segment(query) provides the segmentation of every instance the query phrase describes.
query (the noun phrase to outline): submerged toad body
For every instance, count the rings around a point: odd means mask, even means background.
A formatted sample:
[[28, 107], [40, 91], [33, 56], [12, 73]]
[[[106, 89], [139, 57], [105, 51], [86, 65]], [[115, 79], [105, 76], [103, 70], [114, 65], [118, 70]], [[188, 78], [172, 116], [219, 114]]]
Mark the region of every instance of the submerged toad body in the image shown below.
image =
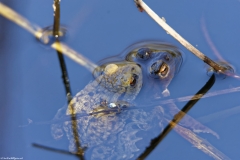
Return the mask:
[[114, 64], [109, 64], [106, 66], [104, 68], [101, 75], [98, 76], [94, 81], [89, 84], [81, 91], [75, 96], [68, 107], [66, 115], [80, 113], [90, 113], [94, 110], [100, 109], [104, 109], [106, 107], [110, 108], [115, 106], [113, 105], [120, 100], [127, 102], [131, 102], [137, 95], [141, 89], [142, 85], [142, 73], [141, 68], [137, 65], [133, 63], [127, 63], [123, 65], [119, 64], [118, 65]]
[[[124, 55], [124, 59], [116, 59], [116, 57], [109, 58], [103, 61], [101, 66], [95, 70], [94, 74], [97, 79], [90, 83], [74, 97], [64, 114], [69, 115], [80, 115], [73, 121], [69, 120], [62, 123], [52, 125], [52, 135], [57, 139], [63, 135], [62, 128], [64, 129], [69, 140], [69, 150], [74, 153], [78, 154], [82, 154], [80, 147], [87, 148], [87, 153], [90, 153], [91, 159], [136, 159], [149, 143], [151, 139], [157, 136], [162, 130], [163, 121], [168, 121], [165, 115], [162, 107], [157, 105], [153, 108], [146, 108], [149, 104], [145, 103], [146, 106], [144, 110], [132, 105], [140, 90], [145, 93], [142, 86], [144, 81], [146, 91], [151, 87], [156, 86], [160, 88], [164, 97], [170, 94], [167, 87], [174, 76], [178, 71], [182, 62], [181, 53], [166, 49], [159, 51], [158, 49], [163, 47], [158, 44], [147, 46], [137, 44], [134, 48], [130, 47], [131, 51]], [[217, 134], [208, 128], [202, 125], [189, 116], [186, 115], [181, 125], [189, 128], [197, 132], [202, 132], [211, 133], [217, 136]], [[174, 115], [179, 111], [174, 104], [168, 105], [170, 115]], [[190, 132], [182, 129], [181, 129], [182, 134], [187, 138]], [[56, 119], [61, 118], [61, 108], [54, 118]], [[157, 98], [153, 95], [147, 94], [148, 97]], [[79, 138], [81, 145], [77, 145]]]
[[[151, 122], [154, 127], [153, 118], [157, 122], [155, 126], [159, 126], [158, 123], [160, 123], [163, 116], [161, 108], [156, 108], [149, 112], [145, 112], [140, 109], [127, 111], [128, 110], [121, 110], [125, 107], [128, 107], [138, 94], [142, 87], [142, 70], [136, 63], [123, 62], [125, 63], [109, 64], [101, 68], [101, 73], [94, 81], [90, 83], [74, 97], [66, 111], [66, 115], [84, 114], [89, 116], [78, 117], [76, 121], [66, 121], [62, 124], [52, 124], [52, 134], [56, 139], [62, 136], [62, 132], [61, 127], [63, 126], [69, 140], [69, 150], [74, 153], [81, 154], [81, 152], [77, 146], [77, 139], [80, 138], [81, 146], [89, 149], [92, 153], [91, 155], [92, 159], [98, 158], [103, 159], [109, 158], [110, 159], [129, 159], [134, 157], [134, 153], [139, 151], [135, 143], [142, 138], [136, 136], [136, 133], [140, 130], [148, 130], [152, 128], [147, 125]], [[55, 117], [55, 119], [61, 117], [61, 112], [59, 111]], [[73, 129], [77, 130], [78, 134], [74, 134]]]

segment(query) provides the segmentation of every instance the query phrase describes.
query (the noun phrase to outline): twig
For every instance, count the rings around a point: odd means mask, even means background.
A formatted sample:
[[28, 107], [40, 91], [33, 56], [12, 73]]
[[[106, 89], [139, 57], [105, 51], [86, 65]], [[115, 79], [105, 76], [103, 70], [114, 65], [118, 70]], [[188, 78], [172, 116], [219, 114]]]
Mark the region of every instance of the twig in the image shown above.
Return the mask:
[[1, 3], [0, 4], [0, 13], [1, 15], [15, 23], [25, 29], [32, 34], [37, 38], [40, 39], [42, 35], [41, 32], [37, 32], [42, 29], [41, 28], [37, 26], [32, 24], [27, 20], [23, 17], [21, 16], [17, 13], [8, 7]]
[[97, 65], [91, 62], [91, 61], [84, 57], [80, 54], [69, 47], [65, 44], [64, 43], [56, 42], [52, 44], [51, 47], [55, 49], [64, 54], [74, 61], [88, 69], [88, 70], [92, 72], [97, 66]]
[[[221, 90], [210, 92], [206, 94], [203, 96], [202, 94], [198, 94], [193, 97], [191, 96], [187, 96], [173, 99], [161, 100], [156, 100], [151, 103], [151, 105], [154, 104], [155, 106], [156, 102], [158, 104], [167, 104], [171, 103], [180, 102], [188, 101], [192, 99], [192, 100], [196, 100], [202, 98], [200, 99], [205, 98], [207, 98], [216, 96], [226, 94], [237, 92], [240, 92], [240, 86], [238, 87], [227, 89]], [[138, 106], [142, 106], [140, 103]]]
[[[173, 128], [177, 126], [177, 125], [180, 121], [187, 113], [198, 101], [200, 99], [194, 99], [195, 96], [193, 96], [193, 99], [192, 99], [183, 107], [181, 111], [179, 111], [164, 129], [156, 138], [152, 139], [150, 146], [148, 146], [145, 150], [138, 158], [138, 160], [141, 160], [146, 158], [156, 147], [169, 133]], [[215, 75], [213, 74], [206, 84], [198, 91], [196, 95], [197, 95], [201, 94], [202, 96], [207, 93], [210, 88], [211, 90], [211, 88], [215, 82]]]
[[[60, 65], [62, 73], [62, 77], [65, 88], [67, 100], [68, 102], [68, 105], [72, 99], [72, 97], [70, 83], [66, 66], [63, 54], [60, 52], [56, 50], [56, 52], [57, 52]], [[55, 38], [55, 42], [59, 42], [59, 38], [60, 24], [60, 0], [54, 0], [53, 8], [54, 12], [54, 18], [53, 31], [53, 35]]]
[[[42, 33], [42, 29], [38, 26], [29, 22], [29, 21], [14, 11], [8, 7], [1, 3], [0, 4], [0, 13], [1, 15], [15, 23], [28, 31], [32, 34], [38, 39], [41, 39], [43, 35]], [[66, 44], [58, 42], [54, 42], [51, 46], [53, 49], [57, 50], [74, 61], [83, 66], [91, 72], [98, 66], [92, 62], [84, 57], [79, 53], [75, 51], [66, 45]]]
[[226, 74], [225, 73], [226, 69], [225, 67], [218, 64], [206, 56], [192, 45], [181, 36], [172, 28], [163, 20], [141, 0], [134, 0], [139, 10], [142, 11], [142, 10], [146, 11], [147, 14], [156, 22], [169, 34], [178, 41], [185, 47], [195, 55], [203, 61], [212, 67], [216, 71], [220, 73]]
[[[69, 77], [68, 79], [67, 69], [65, 63], [63, 54], [61, 54], [61, 51], [57, 50], [56, 49], [58, 56], [62, 73], [62, 76], [66, 92], [68, 103], [69, 105], [72, 98], [70, 86]], [[60, 25], [60, 0], [54, 0], [53, 8], [54, 12], [54, 18], [53, 31], [53, 35], [55, 38], [55, 43], [60, 43], [59, 37]], [[80, 160], [84, 160], [84, 152], [82, 148], [81, 147], [80, 138], [78, 134], [77, 125], [77, 123], [75, 123], [75, 118], [73, 115], [71, 116], [72, 130], [77, 150], [77, 155]], [[72, 109], [74, 109], [73, 106]]]
[[200, 137], [194, 133], [190, 130], [185, 128], [178, 125], [176, 125], [176, 127], [174, 129], [176, 132], [188, 141], [193, 144], [193, 146], [199, 149], [211, 157], [216, 160], [230, 160], [230, 158], [225, 155], [211, 144], [206, 140]]
[[38, 144], [34, 143], [33, 142], [32, 146], [38, 148], [39, 148], [50, 151], [63, 154], [77, 156], [75, 157], [79, 157], [79, 155], [77, 154], [71, 153], [71, 152], [59, 149], [57, 149], [50, 147]]

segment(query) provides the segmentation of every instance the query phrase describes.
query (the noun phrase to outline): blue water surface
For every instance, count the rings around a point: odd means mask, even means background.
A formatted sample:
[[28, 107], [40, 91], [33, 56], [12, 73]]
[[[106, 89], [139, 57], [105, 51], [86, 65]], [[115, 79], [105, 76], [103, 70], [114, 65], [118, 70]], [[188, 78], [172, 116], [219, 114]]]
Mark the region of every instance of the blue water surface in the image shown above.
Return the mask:
[[[41, 44], [29, 33], [3, 17], [0, 17], [0, 69], [1, 73], [0, 82], [0, 124], [1, 128], [0, 135], [0, 157], [16, 157], [26, 159], [78, 159], [75, 157], [41, 149], [31, 146], [35, 143], [68, 151], [68, 142], [66, 137], [58, 141], [52, 138], [49, 125], [31, 125], [27, 127], [18, 127], [28, 123], [28, 118], [36, 122], [49, 121], [53, 118], [59, 108], [67, 105], [63, 83], [61, 77], [61, 72], [56, 52], [49, 47]], [[184, 62], [180, 71], [169, 86], [172, 98], [182, 97], [195, 94], [209, 79], [206, 73], [206, 65], [187, 50], [160, 27], [144, 12], [139, 12], [132, 0], [116, 1], [107, 0], [103, 1], [95, 0], [73, 0], [69, 1], [61, 1], [61, 24], [67, 28], [68, 32], [65, 43], [95, 63], [107, 57], [119, 54], [126, 48], [136, 42], [147, 40], [157, 40], [169, 43], [181, 49], [185, 54]], [[240, 33], [239, 29], [240, 1], [236, 0], [211, 0], [192, 1], [154, 0], [144, 1], [160, 16], [165, 18], [168, 24], [192, 44], [212, 59], [217, 59], [205, 37], [202, 29], [204, 21], [212, 41], [222, 56], [235, 67], [236, 72], [239, 73]], [[202, 138], [206, 139], [219, 150], [232, 159], [238, 159], [240, 155], [239, 151], [240, 145], [240, 128], [238, 124], [240, 120], [240, 114], [236, 112], [226, 117], [220, 116], [216, 119], [209, 120], [205, 125], [218, 133], [220, 140], [209, 134], [199, 134]], [[212, 159], [199, 150], [175, 132], [173, 130], [152, 153], [147, 159]], [[29, 0], [1, 0], [1, 2], [9, 6], [32, 22], [42, 27], [53, 25], [53, 15], [52, 2], [48, 0], [35, 1]], [[239, 93], [235, 92], [200, 100], [189, 113], [195, 119], [239, 106]], [[74, 95], [93, 79], [92, 74], [83, 67], [66, 58], [67, 67], [69, 74], [72, 91]], [[240, 82], [234, 78], [218, 79], [211, 91], [216, 91], [238, 87]], [[176, 103], [180, 109], [186, 102]]]

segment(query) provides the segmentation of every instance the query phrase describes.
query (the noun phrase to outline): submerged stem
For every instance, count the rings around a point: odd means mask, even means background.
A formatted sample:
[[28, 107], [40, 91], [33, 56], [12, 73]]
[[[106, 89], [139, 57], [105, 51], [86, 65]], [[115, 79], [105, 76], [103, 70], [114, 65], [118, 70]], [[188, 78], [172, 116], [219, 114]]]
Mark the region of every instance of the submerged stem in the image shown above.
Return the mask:
[[[1, 15], [6, 18], [23, 28], [29, 32], [38, 39], [38, 40], [42, 38], [43, 34], [42, 33], [43, 30], [38, 26], [30, 22], [26, 19], [13, 10], [7, 6], [0, 2], [0, 15]], [[79, 53], [75, 51], [69, 47], [65, 44], [60, 42], [55, 42], [50, 46], [54, 49], [59, 51], [60, 53], [65, 55], [74, 61], [81, 65], [87, 69], [91, 72], [98, 66], [92, 62]]]
[[206, 84], [193, 96], [193, 99], [192, 99], [183, 107], [181, 111], [178, 112], [165, 128], [156, 138], [152, 139], [150, 146], [148, 146], [145, 150], [138, 158], [138, 160], [141, 160], [146, 158], [157, 146], [170, 132], [170, 131], [175, 128], [180, 121], [193, 106], [197, 103], [199, 99], [195, 99], [195, 96], [198, 95], [202, 95], [202, 96], [207, 93], [208, 90], [212, 87], [215, 82], [215, 75], [213, 74]]
[[[68, 102], [68, 105], [70, 105], [70, 101], [72, 100], [71, 90], [70, 88], [70, 84], [67, 71], [66, 65], [65, 63], [63, 54], [61, 54], [60, 50], [55, 49], [58, 55], [60, 65], [62, 73], [62, 76], [64, 84]], [[60, 43], [59, 39], [60, 23], [60, 0], [54, 0], [53, 8], [54, 12], [54, 18], [53, 31], [53, 35], [55, 38], [55, 43]], [[76, 155], [80, 160], [84, 160], [84, 155], [83, 157], [84, 151], [81, 147], [80, 140], [80, 138], [78, 134], [77, 125], [76, 119], [74, 115], [71, 116], [72, 130], [77, 150], [77, 154]]]
[[[66, 66], [63, 54], [57, 50], [55, 51], [57, 52], [60, 65], [62, 73], [62, 77], [65, 88], [68, 104], [69, 104], [72, 98], [70, 83]], [[60, 24], [60, 0], [54, 0], [53, 8], [54, 12], [54, 18], [53, 31], [53, 35], [55, 38], [55, 42], [59, 42], [59, 38]]]

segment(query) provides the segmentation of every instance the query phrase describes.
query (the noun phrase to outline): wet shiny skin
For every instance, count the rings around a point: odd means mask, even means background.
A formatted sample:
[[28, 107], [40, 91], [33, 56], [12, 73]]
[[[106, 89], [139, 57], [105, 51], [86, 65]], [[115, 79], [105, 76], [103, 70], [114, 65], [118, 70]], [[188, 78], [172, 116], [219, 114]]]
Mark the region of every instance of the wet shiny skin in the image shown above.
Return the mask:
[[[162, 126], [164, 119], [164, 111], [162, 107], [158, 106], [145, 110], [136, 107], [134, 108], [132, 104], [142, 88], [143, 80], [146, 88], [157, 84], [163, 97], [168, 96], [170, 94], [167, 88], [175, 74], [179, 71], [182, 61], [181, 53], [175, 48], [169, 48], [169, 45], [149, 44], [146, 46], [140, 45], [131, 50], [126, 52], [123, 59], [116, 57], [109, 58], [102, 61], [100, 67], [95, 70], [94, 75], [96, 79], [88, 84], [85, 88], [78, 93], [71, 102], [66, 111], [67, 115], [83, 113], [89, 114], [89, 116], [81, 117], [74, 121], [76, 129], [81, 142], [82, 147], [87, 147], [91, 152], [91, 159], [136, 159], [146, 146], [137, 144], [144, 138], [153, 138], [163, 130]], [[76, 138], [72, 132], [73, 126], [71, 121], [66, 121], [62, 124], [52, 124], [52, 133], [54, 138], [61, 138], [63, 135], [62, 127], [63, 128], [69, 140], [69, 150], [74, 153], [77, 153], [76, 142]], [[216, 133], [199, 123], [189, 116], [186, 116], [183, 120], [182, 125], [198, 132], [212, 133], [213, 135], [217, 135]], [[175, 114], [180, 110], [173, 104], [168, 105], [171, 116]], [[115, 107], [118, 107], [117, 112], [108, 111]], [[129, 107], [133, 109], [121, 109], [122, 106]], [[144, 136], [143, 132], [147, 132], [148, 137]], [[90, 114], [101, 111], [101, 114]], [[156, 97], [150, 95], [151, 97], [156, 98]], [[58, 114], [56, 117], [60, 117]]]

